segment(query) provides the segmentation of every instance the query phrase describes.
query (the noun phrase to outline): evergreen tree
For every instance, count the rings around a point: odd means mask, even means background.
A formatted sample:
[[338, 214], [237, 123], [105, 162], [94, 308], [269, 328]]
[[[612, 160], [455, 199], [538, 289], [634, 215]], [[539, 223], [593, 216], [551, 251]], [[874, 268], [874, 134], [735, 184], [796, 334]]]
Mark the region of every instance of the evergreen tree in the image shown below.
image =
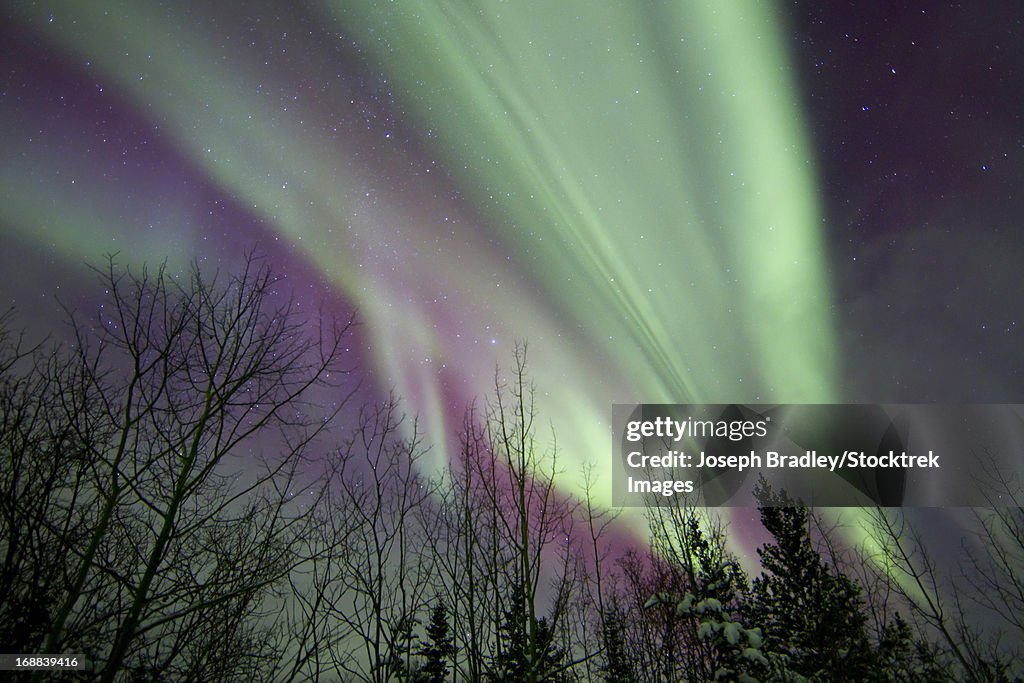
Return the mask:
[[439, 602], [432, 609], [427, 631], [428, 642], [417, 653], [425, 658], [425, 663], [418, 671], [415, 680], [419, 683], [443, 683], [448, 673], [448, 663], [454, 654], [454, 647], [449, 627], [447, 611], [443, 603]]
[[893, 620], [881, 629], [876, 649], [877, 679], [902, 683], [930, 683], [952, 679], [949, 670], [940, 663], [936, 646], [914, 635], [909, 625], [899, 614], [895, 614]]
[[414, 630], [418, 620], [411, 616], [406, 616], [399, 619], [392, 631], [392, 645], [387, 659], [388, 680], [396, 680], [405, 681], [414, 680], [415, 672], [410, 664], [417, 637]]
[[[522, 592], [517, 586], [513, 590], [511, 608], [505, 612], [505, 618], [501, 628], [504, 638], [503, 648], [494, 663], [494, 670], [490, 678], [494, 681], [506, 681], [520, 683], [530, 681], [549, 683], [561, 683], [567, 679], [562, 669], [566, 653], [555, 645], [554, 633], [548, 621], [543, 617], [537, 620], [534, 630], [535, 640], [531, 647], [525, 602]], [[531, 652], [536, 652], [536, 662], [531, 655]]]
[[763, 570], [762, 575], [753, 581], [749, 609], [749, 621], [764, 628], [765, 650], [772, 654], [777, 667], [811, 680], [846, 681], [878, 680], [880, 676], [867, 634], [866, 619], [859, 585], [833, 567], [828, 566], [813, 546], [809, 535], [807, 510], [795, 502], [783, 491], [776, 494], [762, 478], [754, 492], [760, 502], [761, 521], [775, 539], [758, 550]]
[[765, 672], [766, 661], [761, 653], [762, 636], [758, 628], [747, 629], [741, 618], [744, 613], [741, 600], [747, 589], [747, 579], [735, 558], [727, 551], [723, 529], [688, 506], [655, 510], [651, 512], [656, 549], [679, 580], [658, 590], [644, 606], [654, 608], [673, 621], [680, 635], [679, 648], [667, 653], [661, 675], [668, 680], [758, 681]]
[[636, 678], [631, 666], [625, 643], [624, 634], [626, 627], [626, 616], [619, 607], [613, 606], [604, 617], [602, 626], [604, 630], [604, 640], [606, 647], [604, 654], [604, 662], [600, 668], [606, 683], [634, 683]]

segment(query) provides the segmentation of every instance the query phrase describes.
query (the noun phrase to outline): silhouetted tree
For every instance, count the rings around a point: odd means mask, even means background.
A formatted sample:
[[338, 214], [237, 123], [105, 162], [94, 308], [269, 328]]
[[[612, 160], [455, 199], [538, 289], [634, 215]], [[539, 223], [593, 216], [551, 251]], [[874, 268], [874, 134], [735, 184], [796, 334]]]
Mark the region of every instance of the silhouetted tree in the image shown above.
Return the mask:
[[[905, 510], [879, 507], [873, 510], [869, 531], [872, 549], [864, 559], [882, 573], [885, 588], [898, 595], [917, 626], [913, 647], [898, 640], [892, 649], [905, 654], [913, 650], [914, 658], [909, 664], [919, 680], [958, 681], [985, 682], [1018, 680], [1021, 674], [1019, 637], [1003, 638], [999, 625], [1004, 625], [1016, 636], [1021, 636], [1021, 620], [1013, 607], [1024, 602], [1015, 592], [1024, 586], [1018, 577], [1023, 572], [1024, 546], [1020, 532], [1024, 530], [1024, 518], [1019, 507], [994, 506], [974, 510], [976, 527], [970, 530], [973, 546], [962, 563], [941, 565], [918, 530], [909, 521]], [[1008, 496], [1004, 503], [1024, 502], [1024, 498], [1011, 487], [995, 491]], [[988, 615], [989, 622], [982, 630], [979, 615]], [[905, 629], [889, 631], [889, 639], [904, 633]], [[988, 483], [1005, 487], [1010, 481]], [[972, 616], [968, 610], [973, 602], [976, 613]], [[900, 664], [908, 665], [905, 657]]]
[[[277, 293], [279, 282], [258, 259], [250, 258], [238, 276], [124, 270], [111, 261], [100, 276], [106, 296], [94, 320], [70, 314], [72, 342], [32, 346], [12, 330], [11, 315], [0, 316], [0, 650], [85, 652], [99, 680], [306, 681], [320, 680], [568, 682], [601, 678], [609, 683], [756, 681], [1007, 681], [1015, 674], [1012, 645], [987, 638], [969, 620], [969, 607], [989, 611], [1015, 636], [1024, 633], [1020, 489], [1017, 480], [994, 480], [1003, 504], [976, 511], [976, 530], [983, 543], [955, 577], [942, 570], [901, 510], [874, 511], [875, 554], [859, 565], [863, 585], [849, 576], [830, 529], [785, 493], [759, 483], [760, 517], [772, 540], [758, 550], [762, 572], [751, 584], [727, 547], [725, 530], [716, 516], [679, 498], [648, 508], [650, 546], [612, 558], [607, 538], [614, 515], [596, 509], [588, 486], [582, 506], [556, 488], [557, 448], [540, 440], [525, 347], [517, 347], [508, 380], [495, 373], [495, 392], [481, 411], [467, 410], [458, 456], [438, 482], [425, 478], [420, 463], [430, 448], [395, 396], [362, 407], [345, 439], [335, 429], [347, 400], [342, 339], [348, 328], [319, 315], [312, 326]], [[954, 579], [966, 590], [948, 594]]]
[[812, 544], [809, 532], [807, 510], [788, 497], [785, 492], [775, 492], [761, 479], [756, 489], [762, 522], [774, 540], [757, 550], [764, 573], [752, 582], [748, 614], [751, 622], [764, 628], [765, 648], [784, 672], [822, 681], [866, 681], [872, 679], [872, 652], [866, 632], [866, 619], [859, 586], [835, 568], [827, 566]]
[[[532, 385], [526, 372], [526, 347], [517, 348], [508, 381], [496, 372], [495, 391], [483, 410], [468, 409], [460, 436], [460, 457], [451, 465], [439, 488], [441, 500], [433, 512], [429, 542], [438, 579], [435, 590], [451, 607], [452, 630], [457, 654], [453, 666], [457, 679], [478, 681], [497, 674], [496, 667], [510, 665], [519, 656], [505, 650], [518, 646], [525, 662], [539, 662], [540, 635], [567, 650], [567, 613], [578, 587], [578, 549], [574, 543], [573, 514], [577, 503], [556, 491], [557, 450], [553, 441], [546, 445], [538, 438]], [[529, 667], [521, 671], [524, 681], [536, 681], [537, 669]], [[512, 645], [511, 636], [524, 639]]]
[[72, 454], [74, 432], [55, 408], [60, 398], [54, 375], [67, 371], [67, 359], [37, 354], [39, 347], [27, 344], [23, 334], [13, 330], [13, 312], [0, 315], [0, 518], [0, 646], [5, 652], [38, 652], [51, 623], [51, 608], [66, 588], [66, 580], [61, 570], [65, 554], [48, 526], [60, 519], [71, 534], [79, 531], [80, 517], [67, 515], [61, 496], [63, 482], [73, 479], [83, 463]]
[[418, 683], [443, 683], [448, 675], [448, 665], [454, 653], [454, 647], [449, 627], [447, 611], [442, 602], [437, 602], [431, 611], [430, 621], [426, 630], [427, 640], [417, 653], [425, 659], [414, 680]]
[[514, 586], [508, 609], [501, 627], [504, 645], [495, 660], [489, 679], [493, 681], [512, 682], [529, 680], [548, 683], [560, 683], [568, 679], [564, 671], [565, 651], [555, 644], [553, 632], [545, 618], [538, 619], [531, 634], [528, 630], [527, 608], [519, 586]]
[[[508, 591], [512, 601], [504, 611], [504, 636], [499, 640], [498, 661], [514, 662], [518, 654], [505, 656], [504, 649], [513, 647], [512, 635], [521, 635], [523, 639], [521, 655], [534, 665], [522, 671], [524, 682], [537, 681], [544, 651], [564, 614], [569, 583], [572, 579], [572, 548], [563, 541], [571, 535], [573, 506], [570, 500], [559, 497], [555, 487], [557, 468], [557, 450], [553, 444], [546, 452], [538, 446], [533, 385], [526, 372], [527, 351], [525, 346], [517, 346], [510, 381], [502, 382], [496, 373], [495, 392], [486, 414], [486, 433], [491, 459], [477, 464], [493, 509], [497, 513], [494, 519], [497, 541], [512, 551], [511, 562], [503, 568]], [[541, 632], [538, 597], [545, 555], [553, 546], [559, 549], [561, 566], [555, 572], [555, 600], [550, 613], [552, 622], [546, 621]], [[512, 619], [520, 619], [522, 623], [512, 624]]]
[[[378, 683], [411, 675], [415, 650], [415, 630], [428, 608], [428, 588], [434, 580], [433, 556], [428, 551], [425, 511], [434, 487], [421, 473], [419, 462], [427, 451], [413, 419], [407, 422], [396, 397], [365, 406], [359, 411], [357, 427], [337, 452], [323, 511], [326, 529], [345, 538], [344, 544], [335, 545], [333, 551], [318, 553], [308, 568], [316, 579], [294, 586], [300, 603], [306, 605], [304, 617], [318, 619], [317, 656], [321, 672], [352, 680]], [[322, 535], [321, 545], [330, 545], [331, 538]]]
[[[112, 681], [126, 671], [132, 677], [214, 681], [275, 676], [267, 662], [280, 660], [295, 644], [268, 610], [274, 592], [307, 557], [307, 539], [323, 487], [309, 485], [307, 460], [348, 396], [339, 383], [345, 376], [343, 338], [348, 326], [319, 315], [312, 326], [278, 294], [279, 280], [256, 258], [248, 258], [240, 274], [208, 276], [197, 266], [176, 277], [165, 269], [130, 271], [112, 261], [99, 274], [105, 298], [91, 322], [69, 312], [73, 342], [38, 350], [31, 364], [5, 364], [0, 398], [2, 457], [4, 571], [0, 615], [19, 610], [33, 622], [19, 637], [30, 651], [86, 653], [102, 681]], [[329, 390], [334, 404], [313, 400]]]
[[600, 673], [606, 683], [635, 683], [637, 680], [625, 642], [626, 616], [616, 605], [612, 604], [603, 612], [602, 627], [603, 657], [604, 661], [600, 668]]

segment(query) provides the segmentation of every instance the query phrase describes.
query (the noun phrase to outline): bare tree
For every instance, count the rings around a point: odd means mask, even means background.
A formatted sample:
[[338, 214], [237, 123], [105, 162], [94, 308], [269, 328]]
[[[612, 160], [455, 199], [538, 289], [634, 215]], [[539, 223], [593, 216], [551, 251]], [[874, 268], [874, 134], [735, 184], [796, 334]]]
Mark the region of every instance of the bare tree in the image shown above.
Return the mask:
[[[424, 551], [427, 547], [424, 510], [431, 498], [434, 485], [423, 477], [419, 460], [427, 453], [415, 423], [407, 425], [395, 397], [363, 408], [355, 434], [339, 450], [323, 527], [336, 539], [342, 536], [347, 540], [309, 566], [313, 573], [306, 589], [296, 586], [308, 621], [319, 620], [322, 631], [318, 636], [320, 669], [340, 674], [346, 680], [381, 682], [408, 676], [414, 667], [416, 629], [429, 610], [427, 587], [433, 582], [432, 554]], [[331, 537], [324, 537], [324, 544], [331, 544]]]
[[[685, 656], [692, 636], [690, 627], [676, 609], [677, 602], [685, 596], [689, 588], [681, 572], [651, 549], [644, 551], [630, 549], [617, 561], [622, 580], [609, 600], [608, 619], [615, 630], [608, 634], [615, 639], [620, 659], [616, 668], [624, 680], [651, 681], [668, 683], [685, 680]], [[664, 597], [656, 604], [650, 604], [653, 596]]]
[[571, 676], [570, 670], [585, 657], [572, 648], [568, 612], [582, 589], [581, 559], [574, 526], [575, 501], [556, 490], [557, 450], [553, 438], [547, 448], [538, 441], [533, 389], [527, 374], [525, 347], [517, 347], [509, 380], [496, 373], [495, 392], [482, 410], [469, 406], [459, 436], [459, 454], [439, 485], [439, 503], [432, 507], [430, 545], [437, 571], [434, 591], [450, 609], [455, 650], [453, 678], [457, 680], [564, 680]]
[[[973, 546], [966, 548], [971, 570], [964, 573], [964, 578], [974, 589], [970, 597], [980, 607], [997, 618], [1010, 634], [1010, 640], [1018, 644], [1024, 643], [1024, 484], [1019, 475], [1008, 474], [997, 468], [990, 455], [979, 458], [981, 478], [989, 492], [990, 507], [973, 509], [975, 527], [979, 532]], [[1019, 659], [1023, 653], [1018, 649], [1009, 653]]]
[[[511, 551], [510, 562], [504, 565], [504, 588], [494, 587], [504, 598], [501, 620], [520, 630], [524, 639], [520, 652], [507, 631], [498, 639], [497, 668], [517, 667], [524, 681], [543, 680], [566, 662], [545, 670], [545, 649], [551, 647], [548, 636], [560, 628], [576, 576], [575, 556], [572, 545], [573, 519], [577, 503], [556, 490], [555, 481], [558, 474], [557, 447], [553, 434], [548, 449], [542, 449], [537, 440], [536, 411], [533, 385], [527, 374], [527, 349], [525, 345], [517, 345], [510, 379], [504, 382], [496, 372], [494, 395], [489, 403], [486, 418], [486, 435], [491, 457], [478, 462], [479, 474], [493, 512], [491, 520], [494, 549], [505, 547]], [[542, 622], [541, 582], [545, 565], [550, 568], [549, 609]], [[494, 674], [501, 677], [509, 672], [498, 670]], [[499, 567], [494, 566], [492, 572], [497, 579]]]
[[[975, 568], [974, 572], [945, 571], [931, 552], [924, 536], [907, 518], [907, 513], [900, 509], [876, 508], [870, 521], [871, 551], [865, 559], [880, 572], [887, 586], [906, 607], [920, 632], [922, 641], [939, 644], [931, 656], [949, 680], [982, 681], [1006, 680], [1011, 673], [1009, 663], [1015, 655], [1008, 655], [1000, 640], [1001, 633], [992, 619], [984, 616], [985, 607], [1012, 626], [1014, 622], [1012, 603], [999, 603], [1001, 590], [1013, 601], [1014, 580], [999, 588], [993, 585], [1003, 577], [1004, 569], [1014, 574], [1013, 548], [1000, 525], [1013, 522], [1013, 509], [987, 509], [974, 511], [981, 528], [981, 543], [968, 554], [965, 566]], [[971, 609], [972, 602], [982, 606], [981, 615]], [[979, 626], [979, 621], [988, 621], [985, 627]], [[1011, 610], [1004, 613], [1004, 604]]]
[[[550, 638], [561, 630], [570, 596], [577, 588], [579, 556], [572, 543], [574, 514], [579, 504], [556, 490], [555, 482], [558, 472], [557, 444], [553, 433], [549, 445], [543, 448], [538, 440], [537, 415], [534, 386], [526, 374], [526, 345], [517, 345], [508, 381], [496, 372], [494, 397], [487, 403], [485, 435], [490, 458], [481, 458], [475, 463], [490, 512], [489, 531], [496, 554], [491, 576], [505, 585], [495, 586], [498, 626], [495, 677], [515, 676], [525, 681], [536, 681], [558, 676], [561, 670], [572, 665], [563, 648], [558, 654]], [[505, 548], [511, 554], [500, 564], [497, 551]], [[547, 575], [549, 582], [542, 594], [542, 579]], [[542, 617], [545, 597], [548, 609]]]
[[[592, 678], [601, 670], [613, 681], [618, 675], [615, 670], [623, 668], [621, 645], [621, 610], [614, 603], [615, 588], [608, 572], [613, 562], [608, 539], [620, 511], [599, 509], [594, 500], [593, 488], [595, 483], [594, 465], [590, 464], [583, 470], [584, 492], [581, 509], [586, 532], [584, 542], [587, 547], [587, 558], [582, 589], [585, 599], [585, 609], [581, 621], [579, 640], [584, 644], [584, 652], [594, 655], [603, 655], [603, 667], [594, 666], [592, 657], [587, 658], [588, 677]], [[587, 630], [596, 627], [598, 636], [594, 639]], [[596, 640], [597, 647], [591, 642]]]
[[64, 516], [58, 493], [63, 482], [73, 479], [79, 464], [63, 452], [71, 431], [66, 424], [54, 419], [54, 401], [58, 399], [52, 376], [61, 361], [36, 354], [40, 347], [27, 345], [23, 335], [12, 330], [13, 312], [8, 312], [0, 317], [0, 457], [4, 458], [0, 472], [0, 602], [0, 644], [9, 652], [35, 652], [41, 645], [49, 620], [48, 608], [63, 591], [64, 577], [53, 569], [61, 566], [62, 551], [52, 540], [50, 525], [61, 521], [70, 534], [78, 521]]
[[[6, 486], [32, 486], [36, 496], [22, 497], [6, 512], [17, 528], [5, 528], [6, 554], [16, 556], [26, 540], [51, 551], [22, 567], [10, 596], [24, 595], [33, 571], [56, 577], [42, 586], [50, 597], [37, 645], [41, 651], [86, 651], [95, 662], [102, 681], [111, 681], [124, 669], [139, 675], [229, 680], [267, 670], [263, 658], [281, 655], [264, 651], [273, 624], [263, 619], [270, 597], [300, 562], [320, 490], [308, 487], [309, 458], [349, 395], [342, 387], [343, 337], [352, 321], [310, 327], [276, 291], [281, 282], [257, 258], [249, 257], [239, 275], [206, 277], [197, 265], [179, 278], [163, 267], [134, 273], [111, 261], [100, 276], [106, 296], [95, 318], [83, 321], [70, 314], [74, 343], [39, 354], [27, 381], [34, 386], [35, 404], [20, 398], [6, 404], [35, 412], [27, 430], [5, 429], [2, 439], [20, 439], [20, 446], [5, 453], [12, 465]], [[335, 406], [324, 410], [313, 403], [328, 390]]]
[[474, 403], [466, 410], [458, 439], [459, 444], [458, 457], [452, 460], [445, 475], [439, 483], [436, 504], [428, 508], [430, 533], [427, 539], [436, 570], [434, 592], [450, 608], [455, 655], [453, 679], [476, 681], [483, 680], [495, 641], [500, 606], [498, 580], [505, 561], [496, 559], [503, 554], [497, 535], [497, 511], [492, 504], [492, 497], [485, 492], [480, 475], [490, 452]]

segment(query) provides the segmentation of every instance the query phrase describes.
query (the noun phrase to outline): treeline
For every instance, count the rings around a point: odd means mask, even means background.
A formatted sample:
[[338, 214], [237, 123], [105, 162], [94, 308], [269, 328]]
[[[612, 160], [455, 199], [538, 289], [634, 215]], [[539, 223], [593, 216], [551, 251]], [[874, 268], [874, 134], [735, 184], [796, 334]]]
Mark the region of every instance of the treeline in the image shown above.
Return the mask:
[[[73, 673], [21, 672], [20, 679], [76, 678], [106, 681], [607, 681], [611, 683], [689, 681], [1008, 681], [1020, 674], [1016, 653], [1024, 635], [1024, 515], [1019, 504], [975, 512], [977, 538], [960, 567], [941, 567], [900, 511], [875, 509], [868, 543], [851, 548], [815, 513], [761, 484], [759, 516], [770, 540], [759, 549], [760, 572], [749, 577], [727, 543], [728, 531], [711, 512], [679, 502], [648, 509], [649, 541], [637, 547], [613, 514], [593, 504], [593, 474], [561, 471], [555, 439], [536, 412], [524, 347], [516, 351], [509, 373], [496, 373], [493, 395], [467, 410], [450, 464], [435, 477], [431, 448], [395, 398], [358, 407], [345, 345], [352, 323], [297, 312], [266, 265], [251, 257], [238, 275], [206, 277], [198, 268], [173, 276], [164, 268], [134, 273], [111, 262], [99, 274], [105, 299], [91, 317], [68, 311], [72, 340], [31, 344], [8, 313], [0, 321], [0, 648], [4, 653], [83, 653], [90, 669]], [[587, 481], [580, 497], [569, 496], [566, 476]], [[1000, 491], [1019, 501], [1019, 482], [1002, 481]]]

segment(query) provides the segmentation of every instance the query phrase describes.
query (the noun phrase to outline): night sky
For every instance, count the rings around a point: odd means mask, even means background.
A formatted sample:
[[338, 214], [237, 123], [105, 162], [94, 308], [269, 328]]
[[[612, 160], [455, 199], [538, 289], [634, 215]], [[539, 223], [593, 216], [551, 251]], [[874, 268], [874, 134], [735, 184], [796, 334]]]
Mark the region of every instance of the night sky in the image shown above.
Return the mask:
[[494, 365], [509, 366], [516, 341], [526, 341], [541, 414], [558, 436], [567, 491], [575, 491], [580, 464], [610, 458], [611, 402], [1024, 402], [1022, 367], [1024, 166], [1024, 12], [1018, 3], [878, 3], [368, 2], [96, 2], [4, 2], [0, 34], [0, 232], [0, 299], [36, 331], [58, 331], [59, 300], [84, 307], [100, 295], [88, 267], [114, 251], [126, 266], [167, 259], [172, 271], [184, 270], [191, 259], [230, 271], [254, 247], [284, 275], [306, 311], [357, 312], [362, 324], [352, 342], [353, 362], [367, 374], [366, 399], [394, 388], [427, 427], [439, 467], [466, 404], [493, 389]]

